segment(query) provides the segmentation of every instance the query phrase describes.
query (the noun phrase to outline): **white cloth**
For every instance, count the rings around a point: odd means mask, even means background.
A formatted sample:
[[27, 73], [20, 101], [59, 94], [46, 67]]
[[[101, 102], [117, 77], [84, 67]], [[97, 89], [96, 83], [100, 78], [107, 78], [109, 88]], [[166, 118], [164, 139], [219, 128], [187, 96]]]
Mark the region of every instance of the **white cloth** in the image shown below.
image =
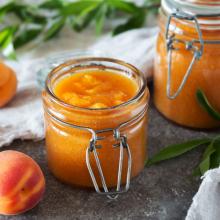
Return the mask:
[[210, 170], [205, 173], [202, 183], [197, 193], [194, 197], [191, 206], [188, 211], [187, 215], [186, 220], [219, 220], [220, 218], [220, 168]]
[[116, 37], [106, 36], [101, 39], [90, 49], [101, 50], [109, 56], [123, 60], [127, 61], [140, 69], [144, 73], [146, 78], [152, 77], [153, 58], [154, 58], [156, 36], [157, 34], [157, 28], [147, 28], [149, 29], [143, 28], [145, 29], [134, 30], [127, 32], [121, 34]]
[[73, 52], [77, 49], [93, 49], [98, 50], [110, 57], [119, 58], [131, 63], [142, 70], [147, 76], [151, 76], [152, 72], [151, 72], [153, 63], [154, 47], [158, 28], [143, 28], [129, 31], [114, 37], [110, 35], [103, 36], [101, 39], [97, 39], [91, 31], [86, 31], [82, 33], [74, 33], [71, 31], [67, 30], [57, 39], [42, 44], [37, 48], [33, 49], [31, 45], [28, 45], [19, 52], [19, 62], [7, 62], [16, 71], [19, 83], [17, 93], [14, 99], [6, 106], [0, 109], [0, 147], [9, 144], [15, 139], [31, 139], [35, 140], [44, 138], [43, 123], [43, 113], [41, 99], [41, 92], [38, 85], [37, 86], [36, 74], [43, 64], [46, 56], [52, 57], [54, 53], [66, 51]]

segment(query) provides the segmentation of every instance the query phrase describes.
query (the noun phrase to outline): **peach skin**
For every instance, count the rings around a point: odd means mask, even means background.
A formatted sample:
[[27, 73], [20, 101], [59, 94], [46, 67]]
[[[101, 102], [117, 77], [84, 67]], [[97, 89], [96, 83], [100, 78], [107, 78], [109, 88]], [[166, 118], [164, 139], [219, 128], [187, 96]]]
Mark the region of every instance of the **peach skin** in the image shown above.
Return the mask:
[[14, 215], [22, 213], [27, 211], [34, 207], [41, 199], [44, 193], [45, 189], [45, 181], [43, 173], [38, 165], [33, 159], [26, 155], [21, 152], [10, 150], [0, 152], [0, 214], [7, 215]]
[[17, 86], [17, 80], [15, 72], [9, 67], [5, 64], [0, 61], [0, 108], [7, 104], [14, 96], [16, 92]]

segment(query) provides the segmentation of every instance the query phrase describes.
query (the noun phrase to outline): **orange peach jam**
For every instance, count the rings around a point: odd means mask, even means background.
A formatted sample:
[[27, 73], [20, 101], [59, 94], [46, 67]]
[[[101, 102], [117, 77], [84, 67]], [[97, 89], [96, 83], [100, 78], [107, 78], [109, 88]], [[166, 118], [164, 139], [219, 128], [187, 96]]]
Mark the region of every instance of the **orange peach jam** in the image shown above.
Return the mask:
[[129, 78], [125, 76], [113, 72], [109, 72], [101, 70], [97, 70], [95, 71], [87, 71], [74, 74], [64, 78], [59, 81], [54, 88], [55, 95], [65, 102], [72, 105], [81, 107], [92, 108], [105, 108], [119, 105], [125, 102], [134, 97], [137, 92], [138, 88], [135, 82]]
[[[220, 112], [220, 100], [219, 96], [220, 92], [220, 64], [219, 60], [220, 54], [220, 44], [204, 44], [204, 51], [200, 60], [197, 60], [193, 66], [192, 71], [185, 85], [180, 93], [176, 98], [172, 100], [167, 97], [166, 88], [167, 84], [168, 64], [165, 34], [165, 27], [166, 15], [161, 12], [160, 25], [161, 30], [158, 37], [156, 51], [154, 70], [154, 102], [158, 110], [167, 118], [181, 125], [182, 125], [194, 128], [211, 128], [218, 127], [220, 123], [211, 118], [203, 109], [199, 104], [196, 97], [196, 92], [198, 89], [202, 89], [213, 107]], [[185, 45], [176, 42], [174, 46], [178, 48], [178, 50], [173, 50], [172, 54], [171, 83], [171, 94], [174, 94], [177, 90], [193, 58], [193, 52], [186, 49]], [[194, 39], [198, 39], [198, 34], [193, 23], [172, 19], [171, 25], [174, 31], [169, 34], [175, 34], [175, 38], [186, 41], [191, 41]], [[202, 32], [203, 40], [220, 40], [220, 28], [212, 27], [205, 25], [200, 25]], [[195, 44], [196, 46], [200, 46], [199, 44]]]
[[[96, 143], [101, 146], [97, 151], [107, 185], [110, 187], [117, 185], [117, 180], [119, 156], [119, 148], [112, 146], [118, 142], [114, 137], [112, 131], [101, 131], [101, 130], [110, 128], [114, 129], [127, 122], [126, 126], [120, 128], [120, 134], [126, 136], [131, 151], [132, 159], [131, 177], [135, 177], [143, 169], [147, 154], [146, 152], [147, 138], [147, 110], [149, 94], [142, 75], [137, 69], [132, 66], [121, 61], [105, 58], [80, 58], [82, 59], [72, 60], [57, 67], [50, 73], [47, 82], [46, 91], [43, 92], [45, 114], [46, 144], [48, 163], [51, 170], [56, 177], [62, 181], [76, 186], [89, 187], [93, 186], [89, 172], [86, 163], [86, 151], [89, 145], [92, 135], [86, 130], [80, 129], [74, 126], [90, 128], [94, 131], [100, 131], [97, 135], [105, 138]], [[122, 183], [126, 183], [126, 178], [128, 163], [128, 156], [125, 148], [122, 173]], [[90, 158], [91, 166], [99, 185], [101, 185], [100, 178], [93, 154], [91, 153]]]

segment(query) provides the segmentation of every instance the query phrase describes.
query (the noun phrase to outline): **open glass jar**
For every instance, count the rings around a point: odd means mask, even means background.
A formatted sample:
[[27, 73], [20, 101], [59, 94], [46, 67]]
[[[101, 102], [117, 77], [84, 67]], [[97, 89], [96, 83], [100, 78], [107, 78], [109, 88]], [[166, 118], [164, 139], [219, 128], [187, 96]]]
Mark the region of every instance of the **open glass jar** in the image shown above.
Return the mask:
[[160, 12], [160, 31], [157, 42], [157, 49], [154, 68], [154, 102], [157, 108], [164, 116], [178, 124], [194, 128], [211, 128], [218, 127], [220, 123], [211, 118], [202, 108], [199, 104], [196, 97], [196, 93], [198, 89], [202, 90], [211, 104], [215, 109], [220, 111], [220, 101], [219, 97], [220, 87], [220, 64], [219, 60], [220, 54], [220, 0], [199, 0], [195, 1], [189, 0], [162, 0], [162, 6]]
[[[64, 63], [52, 70], [47, 79], [45, 91], [43, 93], [43, 99], [45, 114], [46, 144], [49, 167], [55, 176], [62, 181], [77, 186], [86, 187], [90, 187], [94, 186], [97, 192], [106, 194], [111, 197], [128, 190], [130, 182], [130, 178], [138, 175], [143, 168], [147, 155], [146, 151], [147, 139], [147, 114], [149, 93], [145, 83], [143, 75], [133, 66], [118, 60], [107, 58], [96, 58], [84, 58], [74, 59]], [[54, 87], [59, 80], [71, 74], [87, 70], [101, 70], [99, 69], [121, 74], [135, 81], [138, 86], [138, 91], [136, 95], [128, 101], [117, 106], [99, 109], [82, 108], [68, 104], [59, 99], [54, 93]], [[114, 192], [108, 188], [117, 186]], [[126, 184], [124, 188], [120, 184]]]

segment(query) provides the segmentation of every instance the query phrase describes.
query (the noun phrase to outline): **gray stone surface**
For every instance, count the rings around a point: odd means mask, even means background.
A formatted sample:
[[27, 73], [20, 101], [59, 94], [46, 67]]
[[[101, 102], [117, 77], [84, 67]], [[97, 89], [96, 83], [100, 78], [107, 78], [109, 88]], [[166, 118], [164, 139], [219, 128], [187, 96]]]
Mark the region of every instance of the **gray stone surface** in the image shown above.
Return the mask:
[[[47, 165], [45, 157], [44, 142], [16, 141], [8, 147], [4, 147], [2, 150], [12, 149], [21, 151], [33, 157], [41, 166], [46, 177], [47, 186], [44, 198], [35, 208], [24, 214], [17, 216], [8, 217], [0, 216], [1, 220], [9, 219], [14, 220], [40, 219], [45, 220], [54, 219], [54, 220], [83, 219], [127, 219], [138, 220], [142, 219], [157, 220], [165, 220], [184, 219], [193, 197], [199, 186], [200, 180], [192, 176], [192, 170], [198, 162], [202, 149], [195, 150], [181, 157], [146, 168], [137, 178], [133, 179], [131, 186], [131, 190], [126, 194], [119, 197], [118, 201], [110, 201], [105, 198], [98, 195], [93, 191], [78, 189], [65, 185], [56, 180], [49, 171]], [[179, 127], [166, 120], [151, 106], [149, 116], [149, 154], [152, 155], [165, 146], [169, 144], [185, 141], [191, 138], [199, 137], [203, 137], [214, 134], [216, 132], [203, 132], [195, 131]]]

